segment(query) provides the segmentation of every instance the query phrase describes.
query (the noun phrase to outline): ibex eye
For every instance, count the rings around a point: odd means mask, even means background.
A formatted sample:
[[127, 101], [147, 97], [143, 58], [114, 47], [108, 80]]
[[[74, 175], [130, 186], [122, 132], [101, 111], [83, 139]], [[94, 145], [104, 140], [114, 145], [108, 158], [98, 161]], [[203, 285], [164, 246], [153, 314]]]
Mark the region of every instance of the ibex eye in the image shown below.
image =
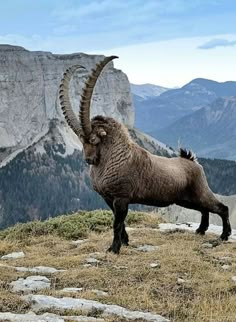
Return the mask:
[[96, 142], [96, 138], [94, 137], [90, 139], [90, 143], [94, 144]]

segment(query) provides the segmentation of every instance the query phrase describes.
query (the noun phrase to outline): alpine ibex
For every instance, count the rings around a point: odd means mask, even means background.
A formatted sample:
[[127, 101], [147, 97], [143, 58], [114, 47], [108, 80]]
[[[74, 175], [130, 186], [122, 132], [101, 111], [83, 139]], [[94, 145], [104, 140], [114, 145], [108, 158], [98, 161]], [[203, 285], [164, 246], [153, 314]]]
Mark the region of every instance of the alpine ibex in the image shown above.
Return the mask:
[[74, 71], [80, 66], [74, 66], [66, 71], [61, 83], [59, 96], [62, 109], [68, 124], [79, 137], [82, 143], [86, 162], [92, 166], [90, 174], [94, 189], [102, 196], [114, 214], [114, 236], [112, 244], [108, 250], [118, 254], [122, 244], [128, 245], [128, 235], [125, 229], [124, 221], [128, 211], [128, 205], [135, 203], [160, 207], [176, 204], [188, 208], [200, 211], [202, 215], [200, 226], [195, 233], [204, 234], [209, 225], [209, 211], [218, 214], [222, 219], [223, 225], [222, 240], [227, 240], [232, 231], [229, 220], [228, 207], [216, 199], [209, 187], [202, 167], [191, 152], [181, 149], [179, 157], [169, 158], [154, 155], [139, 146], [131, 139], [125, 126], [112, 118], [101, 116], [97, 116], [90, 120], [90, 107], [92, 94], [97, 80], [103, 69], [115, 56], [111, 56], [103, 59], [91, 73], [86, 83], [81, 96], [79, 116], [79, 121], [71, 108], [69, 96], [69, 83]]

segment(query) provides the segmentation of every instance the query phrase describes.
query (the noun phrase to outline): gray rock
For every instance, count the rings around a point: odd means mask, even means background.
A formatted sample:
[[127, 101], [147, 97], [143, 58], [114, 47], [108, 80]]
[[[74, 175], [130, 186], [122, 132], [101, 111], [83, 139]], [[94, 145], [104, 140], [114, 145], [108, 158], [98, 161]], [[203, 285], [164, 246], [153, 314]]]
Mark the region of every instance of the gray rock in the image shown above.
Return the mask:
[[138, 247], [137, 248], [138, 251], [147, 252], [155, 251], [155, 250], [159, 249], [159, 246], [147, 245], [143, 245]]
[[231, 266], [227, 264], [224, 264], [222, 267], [223, 270], [230, 270]]
[[77, 245], [78, 246], [87, 242], [88, 242], [88, 239], [78, 239], [80, 240], [76, 240], [71, 242], [73, 245]]
[[65, 321], [62, 317], [54, 315], [55, 314], [47, 315], [49, 314], [38, 315], [38, 317], [35, 313], [31, 312], [26, 314], [16, 314], [8, 312], [6, 313], [0, 313], [0, 321], [3, 320], [5, 320], [15, 322], [63, 322]]
[[213, 248], [213, 245], [211, 243], [207, 242], [208, 243], [203, 243], [202, 246], [204, 248]]
[[233, 276], [232, 279], [235, 283], [236, 285], [236, 276]]
[[181, 285], [182, 284], [186, 283], [186, 280], [182, 278], [178, 278], [177, 280], [177, 284]]
[[5, 320], [13, 322], [64, 322], [68, 321], [81, 322], [104, 322], [104, 319], [98, 319], [93, 317], [83, 316], [59, 316], [55, 314], [50, 313], [46, 313], [42, 315], [36, 315], [36, 314], [32, 312], [24, 314], [16, 314], [8, 312], [4, 313], [0, 313], [0, 321]]
[[159, 262], [154, 262], [156, 263], [151, 263], [150, 266], [152, 268], [160, 268], [161, 267], [161, 263]]
[[91, 317], [85, 316], [64, 316], [65, 321], [82, 322], [105, 322], [105, 320], [104, 319]]
[[69, 288], [65, 288], [60, 291], [64, 292], [79, 292], [83, 291], [83, 288], [75, 288], [71, 287]]
[[101, 255], [101, 252], [92, 252], [94, 253], [90, 253], [89, 256], [95, 258], [100, 255]]
[[132, 320], [141, 319], [144, 321], [161, 322], [165, 322], [169, 321], [169, 320], [157, 314], [153, 314], [148, 312], [132, 311], [125, 308], [117, 305], [113, 305], [103, 304], [99, 302], [90, 300], [69, 298], [57, 298], [49, 296], [39, 295], [35, 295], [31, 294], [31, 295], [22, 296], [22, 299], [30, 303], [34, 311], [43, 310], [52, 308], [57, 309], [63, 312], [65, 309], [79, 310], [85, 313], [91, 312], [93, 310], [99, 310], [104, 317], [113, 315], [117, 316], [121, 318]]
[[208, 243], [212, 244], [213, 247], [216, 247], [222, 244], [222, 240], [220, 238], [216, 238], [216, 239], [209, 240]]
[[25, 256], [24, 252], [20, 251], [22, 252], [14, 252], [3, 256], [0, 258], [4, 260], [7, 259], [15, 259], [24, 258]]
[[53, 274], [59, 272], [64, 272], [67, 270], [59, 270], [52, 267], [40, 266], [31, 268], [21, 267], [15, 267], [16, 270], [20, 272], [30, 272], [34, 273], [49, 274]]
[[12, 292], [16, 293], [18, 292], [29, 293], [33, 291], [50, 288], [51, 282], [50, 284], [50, 280], [47, 277], [43, 276], [30, 276], [26, 278], [20, 278], [17, 280], [10, 283], [10, 285], [12, 288]]
[[[199, 223], [189, 222], [187, 223], [176, 223], [178, 224], [170, 223], [160, 223], [159, 226], [159, 230], [162, 232], [168, 232], [173, 231], [186, 230], [195, 233], [196, 229], [199, 227]], [[222, 226], [218, 226], [216, 225], [210, 224], [208, 229], [207, 232], [216, 234], [217, 235], [221, 235], [222, 231]], [[232, 234], [229, 238], [229, 242], [236, 242], [236, 229], [232, 229]], [[220, 242], [219, 240], [214, 242], [218, 243], [217, 244], [217, 246]], [[181, 207], [181, 209], [185, 209], [186, 208]]]
[[95, 293], [97, 296], [102, 297], [107, 297], [108, 296], [108, 292], [105, 292], [100, 290], [94, 289], [95, 290], [91, 290], [91, 292]]
[[92, 257], [90, 257], [86, 259], [87, 264], [96, 265], [100, 263], [100, 260], [97, 259]]
[[53, 274], [59, 272], [64, 272], [67, 270], [59, 270], [51, 267], [41, 266], [31, 268], [23, 267], [17, 267], [8, 265], [4, 265], [0, 264], [0, 267], [4, 267], [12, 269], [14, 269], [19, 272], [29, 272], [34, 273], [49, 274]]

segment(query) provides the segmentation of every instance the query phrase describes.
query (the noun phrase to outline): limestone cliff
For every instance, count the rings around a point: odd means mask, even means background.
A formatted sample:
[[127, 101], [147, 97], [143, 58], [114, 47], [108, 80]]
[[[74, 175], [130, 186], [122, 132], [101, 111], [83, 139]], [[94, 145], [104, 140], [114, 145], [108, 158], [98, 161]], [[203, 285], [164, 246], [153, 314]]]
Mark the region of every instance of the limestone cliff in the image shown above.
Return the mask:
[[[10, 154], [15, 151], [24, 148], [30, 144], [35, 140], [37, 140], [48, 131], [50, 120], [57, 119], [64, 123], [64, 118], [61, 112], [58, 99], [58, 89], [63, 72], [69, 67], [75, 64], [80, 64], [86, 68], [86, 71], [82, 70], [77, 72], [71, 83], [71, 92], [73, 108], [78, 112], [78, 106], [79, 96], [84, 82], [90, 71], [102, 57], [98, 55], [90, 55], [79, 53], [64, 55], [56, 55], [49, 52], [30, 51], [18, 46], [4, 45], [0, 45], [0, 154], [0, 161], [2, 161]], [[121, 71], [114, 68], [112, 61], [104, 71], [95, 88], [92, 103], [92, 114], [101, 114], [111, 116], [124, 123], [132, 127], [134, 122], [134, 112], [131, 98], [129, 81], [126, 75]]]

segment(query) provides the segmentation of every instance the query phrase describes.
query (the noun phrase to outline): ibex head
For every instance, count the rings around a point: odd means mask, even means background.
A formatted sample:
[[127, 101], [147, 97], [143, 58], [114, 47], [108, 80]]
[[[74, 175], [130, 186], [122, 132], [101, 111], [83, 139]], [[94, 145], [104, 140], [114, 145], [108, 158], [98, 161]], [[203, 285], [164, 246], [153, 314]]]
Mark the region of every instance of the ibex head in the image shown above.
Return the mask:
[[105, 128], [95, 122], [90, 120], [90, 112], [91, 100], [94, 88], [97, 80], [103, 69], [109, 62], [115, 58], [119, 58], [116, 56], [105, 57], [100, 63], [97, 64], [95, 69], [93, 69], [82, 91], [80, 103], [79, 120], [77, 118], [75, 114], [72, 109], [69, 97], [69, 84], [74, 72], [79, 68], [85, 68], [79, 65], [75, 65], [65, 71], [60, 86], [59, 97], [63, 113], [67, 122], [74, 132], [80, 139], [83, 145], [85, 159], [88, 164], [95, 165], [99, 164], [100, 154], [100, 145], [102, 141], [107, 134]]
[[96, 165], [99, 163], [100, 157], [100, 149], [101, 143], [106, 134], [105, 130], [101, 127], [100, 128], [96, 127], [94, 127], [92, 122], [92, 130], [88, 138], [80, 135], [80, 139], [83, 145], [83, 148], [85, 160], [88, 164], [92, 165]]

